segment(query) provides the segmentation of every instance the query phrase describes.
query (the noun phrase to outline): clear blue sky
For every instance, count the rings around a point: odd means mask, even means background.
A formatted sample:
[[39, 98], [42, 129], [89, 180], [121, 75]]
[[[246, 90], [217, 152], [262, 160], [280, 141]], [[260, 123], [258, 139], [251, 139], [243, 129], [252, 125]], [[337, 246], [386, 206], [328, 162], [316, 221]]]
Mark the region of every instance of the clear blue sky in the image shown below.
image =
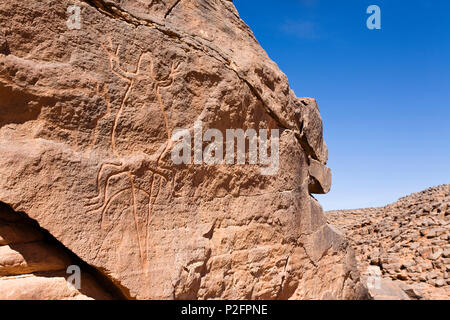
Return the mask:
[[[318, 197], [325, 210], [379, 206], [396, 201], [399, 197], [439, 184], [450, 183], [450, 1], [444, 0], [347, 0], [343, 1], [327, 0], [286, 0], [282, 1], [256, 0], [233, 0], [241, 17], [250, 26], [261, 45], [289, 78], [291, 87], [298, 95], [317, 98], [324, 123], [324, 135], [330, 151], [329, 165], [333, 173], [333, 187], [329, 194]], [[369, 30], [366, 26], [366, 8], [374, 3], [381, 8], [381, 30]]]

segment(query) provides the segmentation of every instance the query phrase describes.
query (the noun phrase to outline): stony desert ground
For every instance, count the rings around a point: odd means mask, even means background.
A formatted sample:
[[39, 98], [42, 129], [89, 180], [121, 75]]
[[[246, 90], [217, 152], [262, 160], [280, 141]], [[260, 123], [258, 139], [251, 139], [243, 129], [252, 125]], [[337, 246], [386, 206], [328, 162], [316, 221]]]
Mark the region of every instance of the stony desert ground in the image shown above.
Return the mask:
[[358, 267], [374, 298], [397, 299], [450, 299], [450, 185], [441, 185], [403, 197], [396, 202], [385, 207], [350, 210], [328, 211], [326, 215], [329, 222], [341, 229], [349, 239], [355, 249], [358, 263]]

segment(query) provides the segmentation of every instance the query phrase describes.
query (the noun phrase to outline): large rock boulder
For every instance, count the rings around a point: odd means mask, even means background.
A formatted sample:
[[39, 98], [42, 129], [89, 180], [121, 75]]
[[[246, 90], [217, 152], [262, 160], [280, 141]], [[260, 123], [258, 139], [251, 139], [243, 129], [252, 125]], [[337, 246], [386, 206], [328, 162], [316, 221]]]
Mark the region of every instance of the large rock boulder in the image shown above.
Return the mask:
[[[45, 0], [33, 2], [9, 1], [0, 3], [0, 140], [0, 201], [30, 216], [79, 257], [113, 281], [126, 297], [142, 299], [203, 299], [214, 298], [237, 299], [349, 299], [365, 297], [365, 289], [360, 282], [353, 252], [342, 235], [327, 223], [321, 208], [311, 194], [328, 192], [331, 182], [330, 170], [326, 167], [328, 152], [322, 136], [322, 121], [315, 99], [297, 98], [289, 87], [287, 78], [261, 48], [248, 27], [240, 18], [232, 2], [224, 0], [128, 0], [56, 1]], [[196, 139], [211, 128], [224, 135], [227, 129], [279, 131], [279, 138], [270, 135], [271, 155], [279, 151], [279, 161], [250, 163], [249, 149], [246, 153], [247, 164], [231, 164], [226, 161], [175, 164], [172, 156], [179, 144], [173, 135], [182, 128]], [[78, 11], [72, 5], [79, 7], [80, 25], [72, 24]], [[208, 143], [200, 139], [200, 152]], [[262, 134], [255, 138], [262, 145]]]

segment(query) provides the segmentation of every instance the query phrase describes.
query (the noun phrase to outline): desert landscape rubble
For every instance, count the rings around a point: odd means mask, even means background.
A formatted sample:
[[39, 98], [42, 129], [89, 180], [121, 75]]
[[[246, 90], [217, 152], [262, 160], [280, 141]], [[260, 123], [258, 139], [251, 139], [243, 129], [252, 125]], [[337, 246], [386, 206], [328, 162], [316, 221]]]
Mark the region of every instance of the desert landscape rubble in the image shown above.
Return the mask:
[[386, 207], [351, 210], [326, 211], [328, 221], [343, 230], [355, 248], [358, 266], [371, 293], [375, 298], [384, 299], [450, 299], [450, 185], [440, 185], [402, 198]]

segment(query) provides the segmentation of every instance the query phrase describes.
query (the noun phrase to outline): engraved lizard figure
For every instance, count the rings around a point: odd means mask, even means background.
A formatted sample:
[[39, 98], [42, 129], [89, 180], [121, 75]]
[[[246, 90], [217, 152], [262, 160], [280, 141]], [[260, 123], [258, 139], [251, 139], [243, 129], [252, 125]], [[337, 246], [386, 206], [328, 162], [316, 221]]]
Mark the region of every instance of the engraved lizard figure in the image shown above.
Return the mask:
[[[154, 203], [161, 187], [161, 179], [165, 180], [170, 184], [173, 192], [174, 174], [172, 169], [163, 167], [160, 162], [171, 146], [171, 132], [164, 105], [160, 92], [160, 88], [165, 88], [172, 85], [179, 65], [172, 62], [169, 73], [160, 79], [155, 76], [152, 56], [149, 52], [143, 52], [138, 60], [135, 72], [130, 72], [123, 69], [118, 56], [120, 45], [114, 51], [112, 42], [109, 38], [109, 47], [103, 46], [108, 53], [111, 71], [127, 82], [126, 91], [115, 117], [111, 134], [111, 148], [118, 161], [103, 163], [98, 171], [97, 180], [97, 196], [88, 199], [86, 204], [88, 212], [101, 211], [101, 218], [102, 224], [109, 205], [114, 199], [125, 192], [131, 191], [135, 224], [138, 240], [141, 259], [144, 268], [147, 264], [149, 230], [149, 223]], [[144, 226], [139, 224], [136, 200], [136, 190], [143, 192], [149, 196], [148, 211], [144, 220], [146, 221]], [[113, 178], [124, 174], [128, 177], [130, 186], [110, 195], [109, 190], [109, 184]], [[134, 178], [137, 174], [148, 171], [151, 173], [151, 187], [149, 191], [140, 189], [135, 185]], [[135, 131], [148, 133], [142, 137], [136, 137], [137, 143], [133, 143]], [[159, 110], [148, 117], [150, 107], [156, 105]], [[143, 128], [147, 130], [138, 130]]]

